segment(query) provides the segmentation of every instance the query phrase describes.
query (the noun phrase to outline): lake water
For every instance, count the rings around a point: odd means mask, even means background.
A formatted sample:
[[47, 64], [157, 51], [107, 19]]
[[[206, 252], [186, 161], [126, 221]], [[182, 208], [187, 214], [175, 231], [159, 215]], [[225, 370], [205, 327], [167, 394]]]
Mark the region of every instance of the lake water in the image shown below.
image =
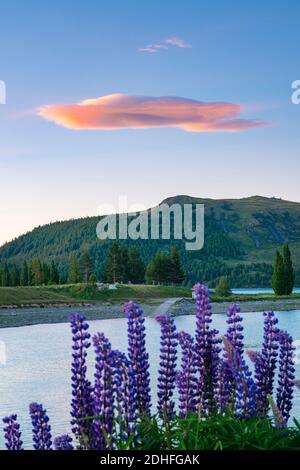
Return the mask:
[[[39, 325], [0, 329], [0, 341], [5, 342], [7, 358], [6, 365], [0, 365], [0, 417], [16, 412], [22, 427], [24, 444], [27, 448], [31, 447], [31, 428], [28, 413], [28, 406], [30, 402], [35, 401], [42, 403], [47, 408], [51, 421], [53, 435], [69, 432], [70, 373], [71, 349], [70, 331], [68, 323]], [[102, 330], [111, 341], [113, 347], [126, 351], [127, 347], [126, 328], [126, 319], [121, 319], [91, 321], [91, 334]], [[155, 387], [157, 370], [159, 358], [159, 326], [153, 318], [146, 318], [147, 345], [151, 361], [152, 386]], [[262, 340], [262, 313], [244, 313], [245, 343], [247, 348], [259, 348]], [[277, 312], [281, 328], [287, 330], [292, 333], [295, 340], [300, 339], [300, 311]], [[174, 319], [178, 329], [193, 333], [195, 326], [195, 316], [179, 316]], [[220, 314], [213, 317], [213, 325], [224, 334], [226, 326], [226, 316]], [[300, 392], [296, 391], [293, 414], [300, 418]], [[89, 349], [89, 370], [91, 378], [93, 373], [93, 350]], [[3, 448], [3, 438], [0, 432], [0, 448]], [[297, 374], [300, 378], [300, 366], [297, 364]]]
[[[274, 293], [273, 289], [269, 288], [256, 288], [250, 289], [252, 288], [248, 288], [246, 289], [232, 289], [232, 292], [235, 294], [274, 294]], [[296, 287], [298, 288], [294, 288], [293, 293], [300, 293], [300, 288]]]

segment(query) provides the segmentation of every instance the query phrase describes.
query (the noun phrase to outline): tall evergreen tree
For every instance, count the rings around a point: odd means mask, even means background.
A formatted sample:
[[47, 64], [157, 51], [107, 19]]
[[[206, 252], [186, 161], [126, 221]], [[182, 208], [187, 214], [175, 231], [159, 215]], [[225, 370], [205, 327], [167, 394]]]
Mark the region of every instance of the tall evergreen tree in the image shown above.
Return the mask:
[[16, 263], [14, 263], [12, 269], [11, 268], [10, 285], [13, 287], [19, 286], [20, 284], [20, 274], [19, 269]]
[[161, 251], [157, 251], [153, 258], [147, 266], [146, 275], [147, 282], [165, 283], [167, 284], [172, 282], [173, 270], [173, 264], [170, 255]]
[[135, 284], [140, 284], [145, 282], [145, 265], [143, 260], [138, 250], [134, 248], [130, 248], [128, 251], [128, 276], [127, 276], [129, 281]]
[[120, 266], [119, 270], [120, 274], [119, 278], [119, 282], [128, 282], [130, 273], [129, 272], [129, 257], [128, 250], [124, 245], [120, 245], [119, 248], [119, 266]]
[[120, 245], [114, 242], [110, 245], [106, 258], [102, 277], [104, 282], [113, 283], [126, 281], [128, 277], [128, 264], [129, 266], [128, 253], [126, 247]]
[[171, 248], [170, 254], [172, 267], [172, 271], [171, 282], [175, 284], [180, 284], [184, 281], [185, 277], [185, 274], [182, 265], [179, 253], [175, 245], [174, 244]]
[[20, 277], [20, 285], [23, 286], [28, 286], [29, 284], [29, 280], [28, 265], [26, 260], [24, 258], [22, 265], [22, 267]]
[[44, 282], [43, 277], [43, 272], [41, 263], [39, 259], [37, 258], [35, 258], [31, 260], [30, 270], [31, 272], [31, 284], [34, 286], [41, 286], [43, 283]]
[[93, 272], [89, 277], [89, 283], [95, 286], [97, 282], [97, 278], [95, 274]]
[[215, 294], [221, 297], [226, 297], [231, 295], [231, 289], [230, 284], [227, 278], [228, 277], [222, 276], [219, 280], [215, 290]]
[[82, 255], [80, 259], [80, 268], [84, 282], [87, 284], [91, 273], [93, 268], [93, 263], [90, 255], [88, 251], [85, 251]]
[[54, 285], [59, 284], [59, 275], [57, 266], [54, 260], [52, 259], [50, 266], [50, 269], [49, 282]]
[[294, 286], [295, 277], [294, 272], [292, 258], [288, 243], [283, 246], [283, 258], [284, 270], [285, 290], [285, 294], [288, 295], [292, 294]]
[[9, 286], [10, 280], [10, 275], [7, 262], [5, 260], [4, 266], [3, 264], [2, 275], [2, 286], [5, 287]]
[[272, 279], [272, 287], [276, 295], [284, 295], [286, 291], [285, 284], [285, 274], [283, 258], [279, 251], [277, 250], [275, 259], [274, 268]]
[[72, 284], [76, 284], [80, 282], [81, 278], [80, 273], [80, 269], [78, 261], [76, 257], [72, 255], [71, 259], [70, 264], [68, 281]]
[[50, 269], [47, 263], [44, 262], [42, 265], [43, 279], [44, 284], [47, 285], [49, 283], [50, 279]]

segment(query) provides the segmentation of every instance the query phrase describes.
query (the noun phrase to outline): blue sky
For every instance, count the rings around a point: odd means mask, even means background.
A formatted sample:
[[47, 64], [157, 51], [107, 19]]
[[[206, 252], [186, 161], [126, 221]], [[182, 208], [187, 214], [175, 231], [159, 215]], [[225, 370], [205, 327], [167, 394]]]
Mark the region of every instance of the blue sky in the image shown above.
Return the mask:
[[[36, 226], [51, 221], [96, 214], [98, 206], [104, 203], [117, 204], [118, 196], [127, 194], [129, 204], [139, 203], [150, 206], [171, 195], [180, 194], [217, 198], [241, 197], [258, 194], [300, 201], [299, 182], [300, 106], [291, 104], [291, 82], [300, 78], [298, 46], [300, 38], [299, 25], [300, 5], [298, 1], [195, 1], [79, 1], [12, 1], [1, 5], [0, 47], [1, 51], [0, 78], [7, 84], [7, 105], [0, 105], [0, 217], [1, 225], [0, 242], [4, 242]], [[38, 116], [37, 109], [46, 105], [66, 105], [115, 93], [151, 97], [169, 96], [196, 100], [202, 102], [222, 102], [239, 104], [246, 109], [241, 117], [271, 123], [238, 132], [187, 132], [180, 128], [160, 127], [156, 128], [108, 130], [72, 130]], [[151, 53], [139, 51], [146, 46], [156, 44], [166, 45], [166, 39], [181, 38], [189, 47], [168, 46]]]

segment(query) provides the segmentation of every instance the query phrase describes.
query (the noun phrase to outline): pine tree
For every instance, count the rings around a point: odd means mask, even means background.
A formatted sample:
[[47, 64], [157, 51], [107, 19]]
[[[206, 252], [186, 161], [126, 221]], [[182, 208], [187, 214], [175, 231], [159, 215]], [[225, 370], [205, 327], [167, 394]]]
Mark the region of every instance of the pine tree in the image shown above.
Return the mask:
[[120, 245], [119, 250], [119, 278], [118, 282], [128, 282], [130, 273], [129, 270], [129, 257], [128, 250], [124, 245]]
[[89, 283], [93, 285], [96, 285], [97, 281], [97, 278], [95, 274], [93, 272], [89, 277]]
[[220, 296], [221, 297], [225, 297], [230, 296], [232, 292], [231, 291], [230, 284], [227, 277], [223, 276], [220, 278], [215, 290], [216, 295]]
[[285, 274], [283, 258], [279, 251], [277, 250], [275, 259], [274, 268], [272, 279], [272, 287], [276, 295], [284, 295], [286, 291], [285, 284]]
[[49, 283], [50, 279], [50, 271], [49, 267], [47, 263], [43, 263], [42, 265], [43, 279], [44, 284], [47, 285]]
[[5, 262], [2, 271], [2, 286], [5, 287], [9, 286], [10, 282], [10, 275], [7, 262]]
[[182, 265], [181, 261], [180, 256], [176, 247], [177, 246], [173, 246], [172, 245], [170, 254], [172, 266], [172, 271], [171, 282], [175, 284], [180, 284], [184, 281], [185, 277], [185, 274]]
[[14, 263], [11, 272], [10, 281], [10, 285], [13, 287], [19, 286], [20, 284], [20, 273], [18, 267], [16, 263]]
[[31, 265], [30, 269], [31, 273], [31, 284], [35, 286], [41, 286], [43, 283], [44, 282], [43, 277], [43, 272], [41, 263], [39, 259], [37, 258], [33, 258], [35, 259], [31, 260]]
[[22, 267], [20, 277], [20, 282], [21, 286], [28, 286], [29, 284], [29, 280], [28, 265], [25, 259], [24, 258], [22, 265]]
[[293, 265], [290, 249], [288, 244], [283, 245], [283, 258], [284, 270], [285, 290], [284, 294], [288, 295], [292, 294], [294, 286], [294, 281], [295, 279]]
[[145, 265], [139, 251], [134, 248], [130, 248], [128, 251], [128, 281], [129, 281], [135, 284], [139, 284], [144, 283], [145, 279]]
[[148, 283], [154, 282], [159, 283], [164, 283], [168, 284], [172, 282], [173, 264], [170, 255], [161, 251], [157, 251], [147, 267], [146, 274], [146, 278]]
[[52, 260], [51, 263], [50, 267], [49, 282], [54, 285], [60, 284], [59, 283], [59, 275], [58, 271], [57, 266], [54, 260]]
[[112, 283], [121, 282], [127, 280], [129, 260], [128, 259], [128, 253], [126, 248], [117, 244], [118, 243], [114, 242], [110, 246], [106, 258], [102, 277], [104, 282]]
[[72, 256], [70, 263], [69, 276], [68, 280], [70, 284], [75, 284], [79, 283], [81, 279], [80, 272], [79, 264], [77, 258], [74, 256]]
[[89, 277], [92, 271], [93, 263], [89, 253], [87, 252], [89, 251], [85, 251], [82, 255], [80, 259], [80, 268], [84, 282], [87, 284], [89, 279]]

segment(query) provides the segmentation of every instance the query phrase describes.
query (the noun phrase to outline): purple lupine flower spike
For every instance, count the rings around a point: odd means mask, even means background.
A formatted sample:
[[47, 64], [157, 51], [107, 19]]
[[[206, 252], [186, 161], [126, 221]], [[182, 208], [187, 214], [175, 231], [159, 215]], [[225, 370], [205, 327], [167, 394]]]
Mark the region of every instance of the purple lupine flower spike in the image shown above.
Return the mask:
[[31, 416], [33, 434], [34, 450], [50, 450], [52, 445], [51, 427], [49, 423], [49, 419], [46, 411], [41, 404], [35, 403], [31, 403], [29, 407], [30, 416]]
[[227, 314], [227, 331], [223, 339], [224, 345], [224, 359], [219, 371], [220, 376], [219, 405], [222, 411], [227, 407], [233, 407], [234, 405], [236, 381], [236, 377], [234, 377], [234, 371], [236, 372], [240, 365], [244, 351], [242, 318], [239, 314], [241, 309], [236, 304], [232, 304], [228, 309]]
[[273, 391], [273, 386], [277, 360], [279, 345], [279, 330], [277, 326], [278, 320], [275, 316], [273, 311], [268, 312], [264, 312], [264, 335], [262, 351], [260, 353], [248, 351], [248, 355], [255, 365], [255, 375], [257, 390], [256, 404], [257, 410], [257, 414], [261, 416], [266, 416], [268, 412], [270, 404], [269, 396], [271, 396]]
[[120, 431], [123, 435], [124, 439], [133, 434], [135, 429], [136, 413], [136, 401], [133, 370], [131, 369], [129, 360], [123, 352], [116, 350], [112, 350], [112, 359], [113, 377], [114, 393], [116, 397], [117, 407], [117, 412], [119, 421]]
[[228, 364], [224, 361], [226, 360], [222, 360], [219, 362], [218, 373], [218, 382], [217, 401], [218, 407], [221, 413], [225, 411], [228, 406], [229, 399], [230, 395], [230, 390], [231, 382], [229, 378], [228, 368]]
[[242, 317], [238, 314], [240, 313], [240, 309], [236, 304], [232, 304], [229, 308], [227, 312], [227, 319], [226, 321], [228, 326], [227, 328], [226, 337], [233, 347], [238, 355], [241, 357], [244, 351], [244, 345], [243, 341], [244, 339], [243, 334]]
[[281, 412], [286, 424], [287, 424], [292, 406], [293, 393], [295, 377], [295, 371], [293, 353], [294, 349], [292, 337], [285, 331], [280, 331], [279, 334], [280, 354], [279, 357], [279, 373], [278, 377], [277, 400], [277, 407]]
[[17, 416], [18, 415], [14, 414], [3, 418], [3, 421], [5, 425], [4, 427], [4, 431], [5, 443], [7, 449], [12, 451], [17, 450], [22, 450], [22, 447], [23, 443], [21, 439], [21, 435], [20, 426], [17, 421]]
[[145, 413], [150, 414], [151, 404], [150, 385], [149, 362], [149, 357], [146, 351], [144, 318], [141, 317], [143, 312], [140, 308], [139, 305], [129, 300], [123, 307], [124, 314], [126, 313], [128, 321], [128, 356], [135, 379], [135, 389], [137, 408], [138, 412], [142, 414]]
[[240, 310], [238, 306], [234, 304], [229, 307], [227, 314], [227, 331], [223, 339], [224, 345], [224, 358], [221, 372], [223, 376], [222, 389], [220, 395], [220, 406], [222, 410], [230, 406], [237, 417], [246, 418], [253, 416], [256, 412], [256, 397], [257, 389], [250, 370], [243, 357], [244, 350], [242, 318], [239, 314]]
[[74, 450], [74, 448], [72, 444], [72, 439], [68, 434], [64, 434], [66, 435], [63, 435], [55, 437], [54, 442], [54, 446], [55, 450]]
[[196, 356], [196, 363], [199, 375], [198, 386], [198, 402], [197, 407], [201, 412], [206, 413], [216, 407], [215, 399], [217, 395], [216, 384], [217, 386], [217, 371], [219, 364], [219, 356], [221, 339], [217, 338], [218, 330], [210, 330], [210, 325], [212, 318], [210, 293], [207, 286], [200, 284], [196, 284], [193, 288], [196, 301], [196, 342], [195, 346]]
[[177, 349], [177, 341], [176, 328], [174, 323], [174, 319], [165, 314], [155, 316], [161, 327], [160, 365], [159, 367], [158, 386], [158, 410], [161, 416], [162, 416], [166, 419], [171, 419], [174, 413], [174, 408], [175, 404], [172, 399], [176, 384], [176, 371]]
[[70, 324], [72, 332], [72, 368], [71, 366], [72, 375], [71, 379], [72, 385], [71, 416], [72, 431], [79, 441], [81, 447], [86, 448], [89, 439], [91, 435], [91, 420], [85, 419], [93, 415], [93, 399], [92, 395], [93, 391], [90, 381], [86, 379], [87, 366], [86, 364], [87, 350], [90, 346], [90, 335], [88, 332], [89, 326], [84, 316], [79, 313], [72, 313], [70, 316]]
[[179, 401], [180, 417], [186, 417], [191, 412], [196, 412], [197, 379], [196, 375], [197, 369], [195, 363], [195, 354], [194, 341], [193, 337], [182, 330], [177, 336], [182, 351], [181, 360], [181, 370], [177, 372], [177, 382], [179, 393]]
[[235, 382], [235, 389], [234, 406], [235, 416], [241, 418], [250, 418], [256, 414], [256, 399], [257, 391], [255, 383], [253, 379], [252, 374], [245, 362], [244, 358], [240, 358], [238, 366], [235, 368], [233, 368], [233, 374]]
[[112, 443], [113, 413], [114, 398], [113, 389], [112, 360], [112, 351], [110, 343], [103, 333], [99, 333], [93, 337], [93, 342], [96, 356], [95, 363], [94, 405], [93, 414], [95, 417], [93, 424], [93, 448], [98, 449], [106, 449], [111, 448]]
[[210, 384], [212, 391], [212, 401], [211, 405], [214, 410], [218, 403], [219, 394], [218, 396], [219, 388], [218, 384], [219, 374], [219, 369], [221, 360], [220, 357], [221, 349], [220, 345], [222, 341], [220, 337], [218, 337], [219, 330], [211, 329], [208, 336], [210, 356]]

